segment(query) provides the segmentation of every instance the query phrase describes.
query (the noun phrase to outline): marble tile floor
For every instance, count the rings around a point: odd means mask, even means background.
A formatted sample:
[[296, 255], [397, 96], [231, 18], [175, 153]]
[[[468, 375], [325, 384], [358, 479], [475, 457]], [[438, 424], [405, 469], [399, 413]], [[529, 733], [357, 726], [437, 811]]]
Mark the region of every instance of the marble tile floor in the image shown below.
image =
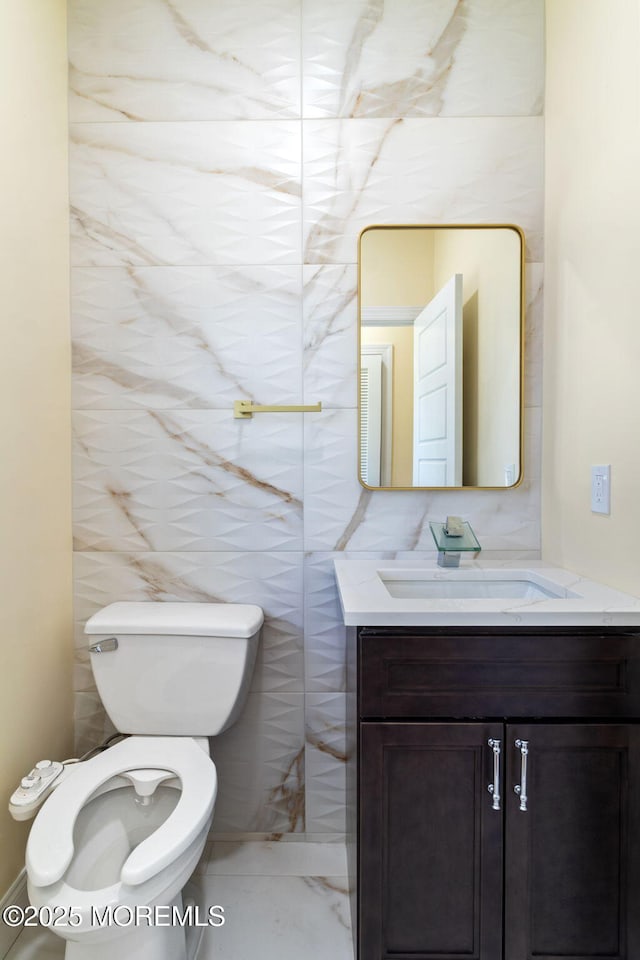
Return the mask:
[[[196, 960], [247, 960], [258, 955], [265, 960], [353, 960], [344, 845], [339, 843], [242, 841], [214, 841], [207, 849], [194, 878], [201, 885], [203, 906], [222, 905], [225, 912], [225, 925], [207, 928]], [[41, 927], [22, 931], [5, 960], [63, 960], [64, 946], [62, 941]]]

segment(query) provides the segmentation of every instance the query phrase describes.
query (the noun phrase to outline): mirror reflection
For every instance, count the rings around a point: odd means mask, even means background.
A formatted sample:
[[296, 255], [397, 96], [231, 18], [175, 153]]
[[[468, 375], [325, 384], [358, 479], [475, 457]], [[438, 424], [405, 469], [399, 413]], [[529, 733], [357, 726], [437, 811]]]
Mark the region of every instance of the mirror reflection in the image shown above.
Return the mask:
[[510, 487], [521, 480], [521, 425], [523, 294], [523, 234], [517, 226], [402, 226], [369, 226], [360, 235], [359, 258], [359, 480], [369, 488]]

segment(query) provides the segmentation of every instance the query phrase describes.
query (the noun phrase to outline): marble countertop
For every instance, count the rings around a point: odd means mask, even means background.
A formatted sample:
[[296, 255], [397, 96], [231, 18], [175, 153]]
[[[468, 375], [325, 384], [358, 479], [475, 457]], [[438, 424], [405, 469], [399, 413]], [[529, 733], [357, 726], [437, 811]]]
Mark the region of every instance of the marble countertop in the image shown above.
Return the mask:
[[[640, 598], [626, 594], [568, 571], [537, 561], [490, 568], [483, 562], [463, 560], [459, 569], [438, 568], [435, 555], [422, 555], [400, 560], [373, 560], [342, 556], [334, 560], [337, 584], [345, 625], [369, 626], [640, 626]], [[430, 580], [489, 580], [497, 578], [530, 579], [552, 587], [559, 597], [495, 599], [429, 599], [393, 597], [386, 588], [380, 571], [395, 578], [405, 570], [409, 580], [421, 572]]]

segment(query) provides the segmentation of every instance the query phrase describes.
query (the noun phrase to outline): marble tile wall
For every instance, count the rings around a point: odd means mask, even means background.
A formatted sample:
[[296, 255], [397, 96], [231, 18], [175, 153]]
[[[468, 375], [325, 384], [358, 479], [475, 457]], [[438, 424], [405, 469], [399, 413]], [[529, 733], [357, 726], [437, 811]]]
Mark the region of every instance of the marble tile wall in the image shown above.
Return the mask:
[[[214, 833], [331, 838], [344, 832], [344, 636], [330, 561], [339, 550], [389, 555], [432, 548], [427, 522], [453, 509], [471, 518], [484, 547], [508, 558], [538, 556], [539, 510], [543, 167], [543, 0], [143, 0], [69, 0], [72, 304], [74, 353], [76, 668], [78, 750], [93, 744], [109, 731], [92, 680], [82, 636], [82, 624], [98, 607], [120, 598], [258, 602], [267, 614], [263, 643], [246, 709], [236, 726], [212, 743], [220, 784]], [[356, 481], [356, 238], [363, 225], [385, 222], [516, 222], [527, 234], [526, 481], [511, 492], [366, 493]], [[323, 402], [323, 413], [232, 419], [232, 402], [245, 396], [264, 403]]]

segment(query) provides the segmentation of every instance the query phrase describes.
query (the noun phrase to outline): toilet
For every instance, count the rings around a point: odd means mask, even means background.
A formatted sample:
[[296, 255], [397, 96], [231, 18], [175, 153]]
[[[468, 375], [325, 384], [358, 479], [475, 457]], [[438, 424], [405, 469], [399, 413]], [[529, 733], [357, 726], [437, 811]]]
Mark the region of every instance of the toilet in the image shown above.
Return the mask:
[[117, 602], [99, 611], [85, 626], [95, 682], [106, 711], [117, 730], [130, 735], [92, 758], [66, 767], [59, 784], [44, 802], [32, 826], [27, 845], [26, 862], [29, 898], [41, 918], [51, 916], [50, 929], [66, 939], [65, 960], [192, 960], [207, 918], [205, 907], [195, 928], [181, 922], [191, 901], [182, 892], [200, 858], [212, 821], [217, 790], [216, 768], [210, 756], [208, 738], [224, 731], [239, 717], [250, 683], [264, 616], [260, 607], [252, 605], [204, 603]]

